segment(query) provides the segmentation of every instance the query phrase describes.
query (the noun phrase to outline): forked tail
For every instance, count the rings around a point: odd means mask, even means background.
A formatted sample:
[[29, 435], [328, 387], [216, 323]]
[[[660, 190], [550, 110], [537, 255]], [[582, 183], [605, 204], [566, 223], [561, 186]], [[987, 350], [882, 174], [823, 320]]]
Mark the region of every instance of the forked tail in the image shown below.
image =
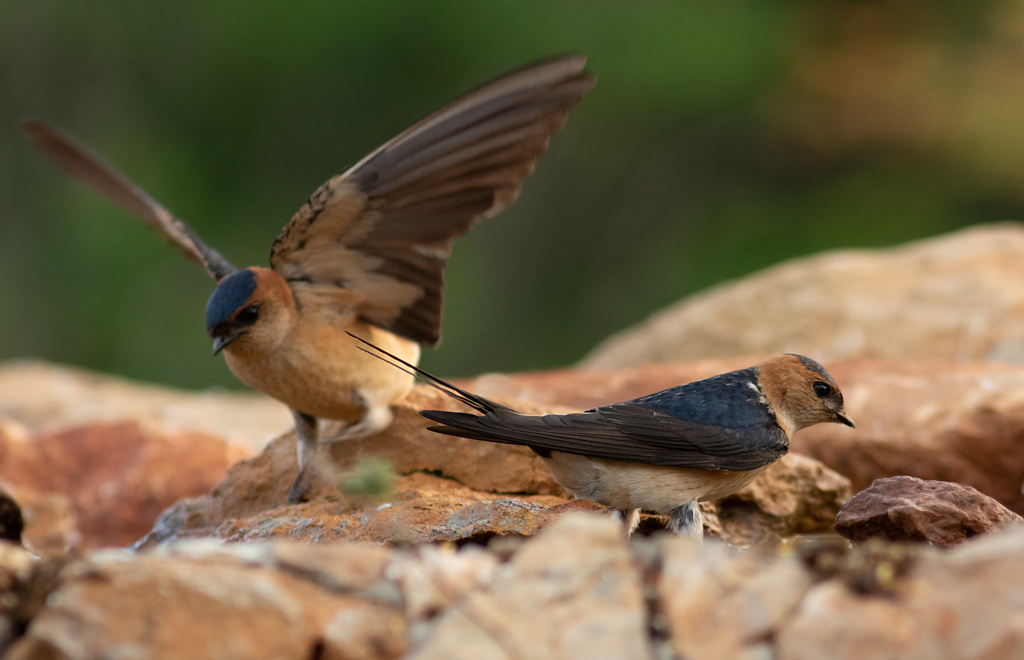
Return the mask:
[[362, 351], [387, 363], [445, 394], [446, 395], [467, 405], [483, 414], [497, 410], [503, 410], [512, 411], [512, 409], [462, 389], [431, 374], [352, 333], [346, 332], [353, 338], [369, 347], [372, 351], [359, 346]]

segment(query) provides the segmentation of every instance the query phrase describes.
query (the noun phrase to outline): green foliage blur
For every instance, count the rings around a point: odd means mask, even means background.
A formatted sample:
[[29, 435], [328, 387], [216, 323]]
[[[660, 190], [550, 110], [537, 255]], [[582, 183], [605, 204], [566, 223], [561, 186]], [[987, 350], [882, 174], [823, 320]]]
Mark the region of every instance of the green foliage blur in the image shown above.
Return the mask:
[[37, 115], [66, 127], [120, 167], [237, 265], [265, 265], [276, 233], [320, 183], [467, 88], [532, 59], [568, 51], [586, 53], [599, 81], [539, 163], [517, 204], [458, 242], [449, 266], [443, 345], [423, 356], [422, 365], [449, 377], [573, 364], [604, 337], [693, 292], [792, 257], [827, 249], [888, 245], [976, 223], [1024, 216], [1024, 66], [1024, 14], [1019, 3], [765, 1], [620, 3], [599, 1], [369, 1], [284, 3], [262, 0], [85, 3], [66, 0], [0, 1], [0, 358], [37, 357], [183, 387], [241, 387], [212, 350], [202, 319], [212, 282], [139, 222], [69, 179], [29, 148], [16, 125], [20, 116]]

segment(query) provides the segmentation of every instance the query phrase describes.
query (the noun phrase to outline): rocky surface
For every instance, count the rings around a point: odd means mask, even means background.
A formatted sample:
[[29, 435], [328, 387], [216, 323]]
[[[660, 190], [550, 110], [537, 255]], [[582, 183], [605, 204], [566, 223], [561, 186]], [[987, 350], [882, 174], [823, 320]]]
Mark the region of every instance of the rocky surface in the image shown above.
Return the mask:
[[[599, 504], [568, 499], [537, 456], [525, 448], [440, 435], [426, 430], [431, 423], [417, 413], [422, 408], [452, 409], [459, 405], [428, 387], [417, 387], [407, 399], [394, 407], [395, 423], [375, 437], [334, 444], [328, 448], [337, 470], [320, 479], [304, 504], [285, 506], [286, 495], [297, 469], [294, 432], [274, 440], [259, 456], [237, 463], [208, 495], [181, 500], [162, 514], [140, 548], [176, 539], [212, 537], [233, 542], [286, 538], [325, 541], [350, 540], [377, 543], [454, 541], [459, 543], [485, 541], [495, 536], [530, 536], [566, 511], [605, 511]], [[743, 545], [796, 534], [830, 531], [837, 511], [850, 494], [849, 481], [812, 459], [792, 454], [785, 457], [746, 488], [723, 501], [704, 505], [708, 533]], [[371, 502], [359, 496], [345, 496], [338, 487], [346, 471], [369, 457], [388, 460], [398, 474], [390, 494]], [[665, 522], [650, 516], [642, 528], [648, 532], [662, 528]], [[538, 412], [543, 409], [524, 402], [514, 403], [521, 410]]]
[[896, 541], [925, 541], [941, 547], [956, 545], [977, 535], [1024, 523], [1024, 518], [1010, 511], [991, 498], [970, 487], [948, 482], [922, 480], [911, 477], [900, 476], [876, 481], [867, 489], [859, 493], [845, 503], [836, 518], [835, 528], [843, 536], [858, 543], [871, 539], [884, 539]]
[[98, 423], [51, 432], [15, 433], [11, 427], [0, 427], [0, 480], [25, 504], [26, 540], [38, 551], [63, 550], [79, 541], [88, 547], [125, 546], [147, 532], [160, 512], [180, 498], [206, 493], [221, 479], [231, 464], [246, 455], [246, 451], [211, 435], [195, 432], [165, 434], [129, 421], [115, 424]]
[[312, 544], [278, 540], [243, 544], [183, 541], [138, 554], [104, 551], [62, 561], [38, 560], [17, 547], [0, 544], [0, 633], [3, 660], [133, 657], [159, 658], [472, 658], [476, 660], [687, 657], [695, 660], [726, 658], [862, 658], [1010, 658], [1024, 654], [1023, 601], [1024, 527], [982, 536], [946, 552], [920, 545], [910, 554], [900, 545], [850, 546], [825, 540], [747, 550], [667, 536], [626, 541], [618, 524], [603, 515], [564, 515], [510, 551], [498, 552], [476, 546], [422, 546], [393, 549], [355, 544]]
[[1024, 226], [1014, 222], [976, 227], [894, 248], [841, 251], [792, 260], [735, 282], [723, 284], [679, 302], [638, 325], [606, 340], [582, 361], [585, 367], [606, 369], [636, 366], [644, 363], [795, 352], [823, 361], [857, 358], [946, 360], [951, 361], [988, 360], [1024, 363], [1024, 271]]
[[[965, 484], [985, 493], [1017, 513], [1024, 513], [1024, 496], [1021, 492], [1024, 465], [1024, 366], [989, 363], [959, 363], [935, 361], [893, 361], [851, 360], [825, 364], [844, 392], [846, 409], [857, 423], [856, 430], [833, 424], [820, 424], [796, 433], [791, 444], [792, 450], [815, 458], [852, 481], [853, 493], [868, 487], [875, 479], [900, 475]], [[681, 364], [650, 364], [635, 368], [606, 371], [558, 370], [544, 373], [482, 376], [466, 386], [486, 396], [533, 400], [539, 405], [566, 406], [583, 409], [633, 398], [726, 371], [751, 366], [757, 358], [736, 358]]]
[[75, 368], [32, 361], [14, 361], [0, 364], [0, 424], [13, 423], [31, 433], [86, 426], [99, 422], [113, 424], [130, 420], [166, 434], [194, 432], [215, 436], [255, 453], [262, 449], [267, 442], [292, 426], [292, 417], [285, 406], [259, 393], [191, 392], [136, 382]]

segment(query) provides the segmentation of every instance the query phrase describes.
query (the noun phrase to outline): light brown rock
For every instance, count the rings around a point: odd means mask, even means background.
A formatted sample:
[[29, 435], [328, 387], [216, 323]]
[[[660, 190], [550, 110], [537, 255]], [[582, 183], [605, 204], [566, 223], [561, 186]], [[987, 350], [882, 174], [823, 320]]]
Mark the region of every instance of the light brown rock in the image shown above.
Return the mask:
[[33, 432], [48, 432], [100, 422], [112, 424], [127, 421], [133, 421], [168, 435], [185, 432], [196, 432], [211, 435], [248, 449], [249, 453], [256, 453], [271, 439], [293, 426], [292, 417], [285, 406], [260, 393], [193, 392], [136, 382], [75, 368], [35, 361], [12, 361], [0, 364], [0, 421], [13, 421]]
[[800, 534], [831, 532], [835, 517], [851, 492], [850, 481], [818, 461], [790, 451], [750, 484], [739, 491], [714, 503], [712, 507], [718, 522], [720, 537], [735, 545], [751, 545], [775, 538], [785, 538]]
[[[317, 572], [294, 571], [295, 558], [290, 559], [291, 570], [281, 570], [274, 545], [234, 550], [185, 545], [183, 551], [142, 556], [97, 556], [73, 569], [30, 625], [27, 633], [4, 657], [15, 660], [44, 657], [78, 659], [115, 657], [259, 659], [286, 658], [374, 659], [399, 657], [405, 649], [406, 625], [399, 610], [383, 601], [342, 593], [336, 584], [322, 585]], [[345, 552], [335, 553], [334, 561], [345, 561]]]
[[410, 657], [416, 660], [446, 659], [489, 660], [581, 658], [618, 660], [649, 659], [651, 652], [646, 632], [646, 618], [639, 574], [634, 566], [620, 526], [606, 517], [572, 515], [561, 518], [521, 548], [508, 564], [502, 566], [491, 583], [472, 590], [442, 617], [433, 632]]
[[498, 571], [499, 562], [495, 555], [484, 551], [478, 546], [469, 545], [457, 552], [450, 546], [424, 545], [405, 553], [397, 553], [387, 569], [387, 575], [401, 590], [407, 616], [413, 620], [429, 619], [441, 613], [458, 602], [472, 589], [486, 586], [491, 583]]
[[929, 481], [903, 476], [875, 480], [869, 488], [857, 494], [845, 503], [836, 518], [835, 527], [840, 534], [855, 542], [877, 539], [897, 541], [925, 541], [941, 547], [949, 547], [981, 534], [999, 530], [1009, 525], [1024, 523], [1024, 518], [1010, 511], [991, 498], [968, 486], [943, 481]]
[[4, 484], [21, 506], [24, 517], [25, 526], [22, 536], [22, 543], [33, 552], [45, 556], [57, 556], [82, 545], [82, 536], [78, 526], [78, 519], [72, 507], [69, 495], [57, 492], [40, 492], [28, 487], [18, 487]]
[[587, 501], [571, 501], [555, 496], [521, 496], [514, 498], [467, 488], [451, 480], [424, 473], [415, 473], [396, 478], [392, 494], [383, 503], [344, 495], [339, 491], [325, 492], [310, 502], [261, 510], [220, 495], [220, 486], [210, 495], [180, 501], [166, 511], [138, 547], [147, 547], [177, 539], [212, 538], [236, 542], [288, 539], [316, 542], [358, 541], [368, 543], [396, 543], [450, 541], [483, 543], [496, 536], [530, 536], [567, 511], [605, 512], [604, 507]]
[[162, 510], [180, 498], [207, 492], [226, 473], [228, 466], [243, 456], [246, 451], [215, 437], [198, 433], [164, 434], [131, 421], [114, 424], [100, 423], [33, 435], [13, 434], [10, 428], [0, 428], [0, 479], [14, 488], [33, 492], [40, 497], [54, 493], [66, 497], [84, 545], [88, 547], [124, 546], [148, 531]]
[[1019, 570], [1024, 557], [1024, 529], [1017, 528], [977, 539], [951, 551], [925, 553], [891, 595], [854, 595], [836, 581], [826, 581], [811, 589], [792, 618], [782, 628], [778, 636], [778, 659], [783, 660], [808, 660], [822, 658], [868, 660], [898, 658], [905, 660], [1024, 657], [1024, 604], [1019, 597], [1024, 589], [1024, 571]]
[[975, 227], [894, 248], [838, 251], [789, 261], [743, 279], [718, 286], [677, 303], [639, 325], [611, 337], [591, 352], [581, 364], [587, 368], [608, 369], [657, 362], [796, 352], [826, 362], [848, 358], [1024, 361], [1024, 226], [1012, 222]]
[[855, 430], [820, 424], [795, 434], [791, 449], [812, 456], [850, 479], [855, 493], [868, 487], [875, 479], [900, 475], [964, 484], [985, 493], [1018, 514], [1024, 513], [1024, 495], [1020, 492], [1024, 476], [1024, 418], [1024, 367], [989, 363], [887, 362], [853, 361], [828, 366], [845, 393], [846, 408], [858, 425]]
[[662, 571], [658, 584], [659, 609], [666, 620], [675, 656], [697, 660], [707, 659], [772, 657], [770, 641], [779, 627], [799, 605], [812, 580], [810, 574], [794, 556], [764, 556], [750, 552], [740, 552], [715, 541], [701, 544], [689, 539], [670, 538], [664, 542]]

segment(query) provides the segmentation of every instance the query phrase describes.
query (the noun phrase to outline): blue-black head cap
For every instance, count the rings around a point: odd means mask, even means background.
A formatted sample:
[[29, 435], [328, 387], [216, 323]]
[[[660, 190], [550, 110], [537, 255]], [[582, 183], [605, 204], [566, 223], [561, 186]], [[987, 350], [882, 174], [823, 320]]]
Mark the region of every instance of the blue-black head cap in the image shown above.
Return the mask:
[[247, 268], [236, 272], [221, 280], [209, 299], [206, 308], [206, 327], [208, 332], [229, 320], [233, 313], [247, 302], [257, 287], [255, 273]]

